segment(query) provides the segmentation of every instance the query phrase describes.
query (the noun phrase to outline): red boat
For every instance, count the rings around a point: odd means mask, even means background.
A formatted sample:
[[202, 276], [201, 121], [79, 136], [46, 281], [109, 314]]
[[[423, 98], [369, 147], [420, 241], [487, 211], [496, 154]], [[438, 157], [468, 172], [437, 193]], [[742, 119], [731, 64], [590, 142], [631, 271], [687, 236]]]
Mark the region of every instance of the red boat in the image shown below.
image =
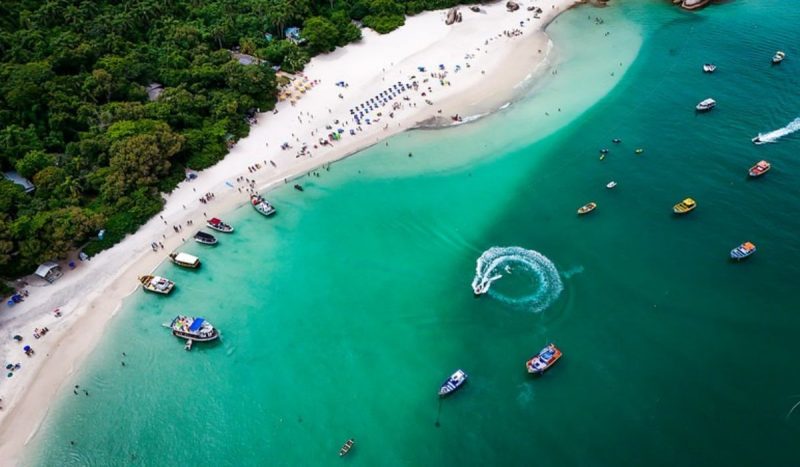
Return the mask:
[[529, 373], [536, 374], [542, 374], [560, 359], [563, 353], [552, 343], [543, 349], [535, 356], [526, 363], [526, 367]]
[[227, 233], [232, 233], [235, 229], [230, 225], [225, 223], [221, 220], [215, 217], [207, 220], [207, 226], [212, 229], [220, 232]]
[[770, 170], [771, 164], [765, 160], [761, 160], [754, 166], [750, 168], [749, 173], [750, 177], [758, 177]]

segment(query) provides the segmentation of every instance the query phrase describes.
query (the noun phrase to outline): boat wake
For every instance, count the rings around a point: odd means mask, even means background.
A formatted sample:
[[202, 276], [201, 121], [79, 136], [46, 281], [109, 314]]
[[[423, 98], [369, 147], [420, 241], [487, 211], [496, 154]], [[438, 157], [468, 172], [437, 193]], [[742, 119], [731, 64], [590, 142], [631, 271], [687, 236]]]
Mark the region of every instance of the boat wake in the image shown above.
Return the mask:
[[[476, 273], [471, 285], [474, 291], [480, 291], [506, 304], [536, 312], [540, 312], [547, 308], [560, 294], [563, 289], [563, 285], [557, 269], [553, 263], [546, 257], [538, 252], [517, 247], [492, 247], [483, 253], [477, 260]], [[526, 295], [515, 297], [508, 296], [491, 289], [491, 284], [502, 278], [503, 273], [509, 274], [512, 273], [516, 275], [521, 273], [531, 275], [536, 288]]]
[[753, 142], [756, 144], [776, 143], [781, 138], [800, 130], [800, 118], [797, 118], [784, 127], [764, 134], [759, 133], [757, 137], [753, 138]]

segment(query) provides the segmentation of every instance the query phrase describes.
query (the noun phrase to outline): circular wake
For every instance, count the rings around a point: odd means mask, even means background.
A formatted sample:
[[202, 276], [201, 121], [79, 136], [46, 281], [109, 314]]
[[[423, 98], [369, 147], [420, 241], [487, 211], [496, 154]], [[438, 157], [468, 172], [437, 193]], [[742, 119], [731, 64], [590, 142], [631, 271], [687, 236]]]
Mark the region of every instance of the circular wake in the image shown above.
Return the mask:
[[[538, 252], [518, 247], [492, 247], [483, 253], [477, 260], [476, 273], [472, 283], [473, 290], [477, 293], [486, 293], [493, 298], [508, 304], [536, 312], [540, 312], [547, 308], [559, 295], [564, 288], [555, 265], [546, 257]], [[533, 291], [518, 297], [511, 297], [491, 289], [491, 284], [512, 272], [516, 274], [523, 273], [531, 275], [532, 283], [535, 287]]]

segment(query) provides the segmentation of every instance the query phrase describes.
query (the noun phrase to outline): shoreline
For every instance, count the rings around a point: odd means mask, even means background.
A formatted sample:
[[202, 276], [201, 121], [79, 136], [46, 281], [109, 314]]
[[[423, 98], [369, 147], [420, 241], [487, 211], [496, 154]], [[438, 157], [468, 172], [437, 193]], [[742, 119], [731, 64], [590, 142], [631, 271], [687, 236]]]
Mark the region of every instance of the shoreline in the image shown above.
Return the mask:
[[[182, 183], [168, 195], [160, 217], [154, 217], [134, 234], [71, 271], [51, 286], [32, 288], [30, 297], [7, 312], [1, 323], [5, 332], [0, 351], [7, 362], [23, 361], [23, 369], [0, 384], [3, 410], [0, 414], [0, 456], [17, 465], [28, 443], [34, 439], [58, 394], [98, 344], [111, 320], [122, 308], [123, 300], [138, 289], [137, 275], [159, 268], [167, 252], [179, 249], [192, 233], [172, 232], [169, 225], [185, 226], [188, 219], [199, 222], [190, 228], [192, 232], [203, 225], [204, 217], [220, 216], [246, 203], [250, 186], [262, 192], [305, 176], [311, 170], [347, 158], [392, 136], [411, 129], [438, 129], [469, 123], [472, 116], [485, 116], [504, 109], [526, 91], [547, 65], [552, 46], [544, 29], [562, 12], [583, 2], [574, 0], [550, 0], [540, 20], [525, 21], [534, 14], [525, 10], [526, 0], [518, 12], [507, 13], [503, 4], [481, 5], [488, 14], [474, 14], [464, 8], [464, 22], [445, 27], [443, 19], [446, 9], [409, 17], [405, 26], [383, 37], [366, 30], [362, 42], [313, 59], [303, 74], [324, 81], [306, 93], [294, 107], [285, 101], [277, 104], [278, 115], [260, 115], [249, 136], [239, 141], [222, 161], [200, 173], [196, 180]], [[282, 151], [277, 147], [292, 129], [298, 128], [296, 140], [314, 144], [326, 124], [338, 115], [347, 116], [348, 108], [386, 87], [383, 83], [408, 80], [410, 75], [421, 75], [413, 66], [423, 63], [432, 70], [439, 61], [447, 60], [447, 85], [437, 86], [429, 95], [434, 104], [426, 106], [423, 98], [415, 95], [413, 103], [422, 106], [402, 108], [388, 126], [374, 125], [352, 137], [346, 135], [331, 147], [313, 148], [308, 156], [297, 156], [293, 150]], [[13, 334], [21, 334], [38, 351], [34, 357], [23, 360], [21, 346], [10, 339]], [[474, 65], [453, 73], [453, 59], [464, 65], [463, 52], [474, 51]], [[465, 121], [429, 127], [423, 124], [428, 119], [446, 123], [452, 114], [465, 114]], [[43, 325], [53, 329], [37, 341], [31, 341], [30, 331]], [[501, 32], [517, 25], [525, 20], [521, 36], [506, 37]], [[200, 193], [215, 193], [215, 199], [204, 205], [197, 202]], [[165, 248], [153, 254], [148, 244], [154, 240], [163, 241]], [[335, 87], [341, 76], [357, 91]], [[57, 319], [50, 311], [59, 307], [64, 315]], [[263, 161], [263, 165], [253, 172], [245, 169]], [[238, 181], [238, 177], [252, 178], [253, 184]], [[272, 168], [266, 161], [277, 161]], [[340, 99], [336, 93], [349, 94]]]

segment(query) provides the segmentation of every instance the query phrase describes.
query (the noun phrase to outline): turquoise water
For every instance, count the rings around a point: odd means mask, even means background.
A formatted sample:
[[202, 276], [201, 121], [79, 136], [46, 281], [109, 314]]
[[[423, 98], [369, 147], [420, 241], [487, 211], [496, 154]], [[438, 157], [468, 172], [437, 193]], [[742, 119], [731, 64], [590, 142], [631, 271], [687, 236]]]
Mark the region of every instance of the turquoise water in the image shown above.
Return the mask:
[[[205, 261], [201, 271], [185, 271], [166, 263], [160, 270], [179, 284], [168, 299], [136, 293], [112, 323], [108, 336], [73, 382], [92, 392], [89, 397], [67, 394], [50, 415], [30, 452], [30, 463], [40, 465], [393, 465], [431, 465], [447, 462], [478, 465], [797, 465], [800, 413], [786, 416], [800, 398], [798, 314], [792, 279], [800, 273], [797, 211], [800, 132], [767, 146], [749, 143], [755, 134], [781, 128], [800, 115], [798, 90], [800, 4], [777, 0], [740, 0], [689, 14], [661, 2], [628, 2], [601, 10], [581, 7], [564, 15], [550, 28], [561, 57], [557, 74], [546, 76], [527, 99], [483, 121], [452, 130], [406, 133], [303, 181], [306, 191], [280, 190], [270, 194], [280, 213], [266, 220], [244, 207], [228, 216], [238, 229], [213, 249], [187, 245]], [[518, 246], [543, 253], [557, 267], [564, 290], [540, 313], [487, 296], [475, 301], [470, 288], [477, 258], [491, 246]], [[222, 330], [223, 341], [187, 351], [159, 325], [179, 313], [201, 314]], [[566, 355], [546, 376], [533, 379], [524, 371], [524, 361], [552, 340]], [[495, 292], [520, 297], [541, 291], [541, 284], [516, 267], [496, 284]], [[443, 379], [459, 366], [471, 375], [466, 387], [440, 405], [436, 392]], [[740, 265], [728, 261], [729, 250], [747, 239], [758, 245], [758, 254]], [[670, 207], [688, 195], [700, 206], [688, 216], [674, 218]], [[762, 157], [773, 162], [771, 173], [749, 181], [746, 170]], [[695, 115], [693, 105], [712, 96], [719, 106], [709, 114]], [[335, 453], [349, 436], [358, 444], [344, 461]], [[598, 211], [578, 219], [574, 210], [589, 201], [598, 202]], [[789, 57], [775, 68], [768, 60], [780, 47]], [[713, 76], [700, 73], [702, 63], [712, 61], [720, 67]], [[612, 178], [620, 184], [613, 192], [604, 186]], [[605, 18], [598, 27], [588, 16]], [[602, 146], [611, 153], [599, 161]]]

